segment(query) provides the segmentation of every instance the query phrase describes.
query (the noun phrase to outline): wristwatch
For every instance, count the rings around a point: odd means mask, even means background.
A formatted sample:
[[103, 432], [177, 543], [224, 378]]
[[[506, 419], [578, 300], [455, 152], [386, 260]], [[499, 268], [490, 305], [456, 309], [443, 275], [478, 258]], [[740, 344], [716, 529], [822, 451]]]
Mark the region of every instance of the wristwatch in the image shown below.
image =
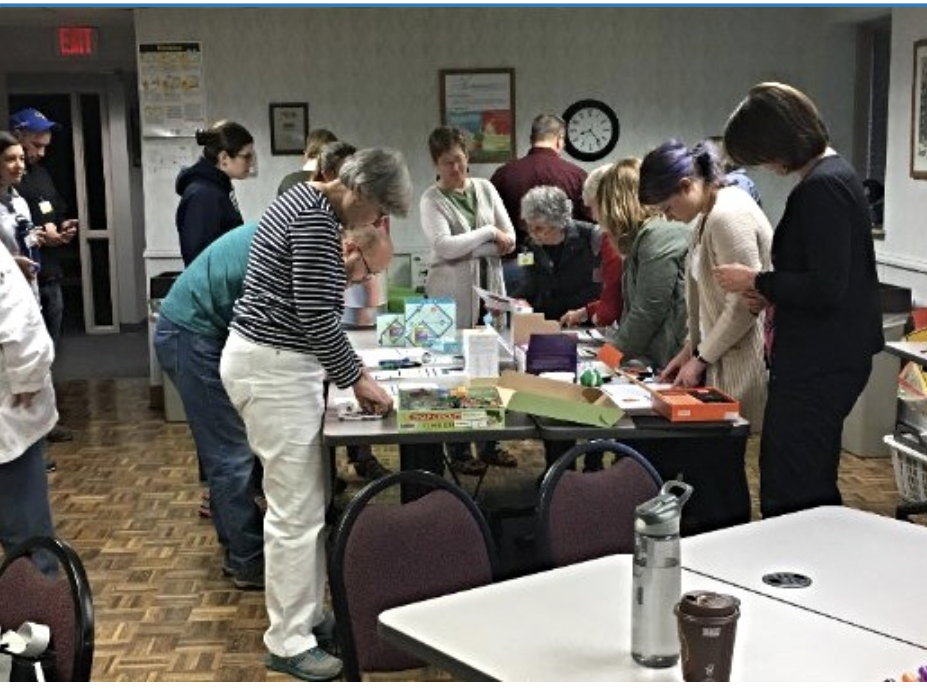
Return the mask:
[[705, 359], [701, 356], [698, 349], [693, 350], [693, 357], [705, 365], [710, 365], [710, 363]]

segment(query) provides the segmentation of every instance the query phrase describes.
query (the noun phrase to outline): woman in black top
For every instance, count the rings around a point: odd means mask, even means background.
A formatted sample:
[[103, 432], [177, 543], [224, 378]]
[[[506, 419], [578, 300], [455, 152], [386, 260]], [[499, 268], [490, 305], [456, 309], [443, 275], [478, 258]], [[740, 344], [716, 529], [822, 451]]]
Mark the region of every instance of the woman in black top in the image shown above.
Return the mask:
[[800, 178], [789, 196], [782, 219], [775, 230], [772, 252], [773, 271], [758, 272], [739, 265], [720, 265], [714, 271], [723, 289], [742, 293], [755, 312], [765, 308], [767, 358], [770, 370], [769, 389], [760, 453], [762, 515], [767, 517], [827, 504], [840, 504], [842, 500], [837, 482], [843, 424], [870, 376], [873, 356], [883, 347], [880, 303], [868, 201], [861, 181], [848, 162], [829, 146], [827, 130], [813, 102], [803, 93], [785, 84], [765, 83], [753, 87], [728, 121], [723, 142], [730, 157], [746, 166], [761, 165], [781, 175], [796, 173]]
[[196, 143], [203, 146], [202, 157], [192, 166], [183, 168], [177, 178], [175, 188], [181, 199], [175, 217], [184, 265], [188, 266], [206, 247], [220, 236], [244, 223], [235, 196], [231, 180], [247, 178], [254, 156], [253, 136], [242, 125], [228, 121], [220, 121], [207, 130], [196, 132]]

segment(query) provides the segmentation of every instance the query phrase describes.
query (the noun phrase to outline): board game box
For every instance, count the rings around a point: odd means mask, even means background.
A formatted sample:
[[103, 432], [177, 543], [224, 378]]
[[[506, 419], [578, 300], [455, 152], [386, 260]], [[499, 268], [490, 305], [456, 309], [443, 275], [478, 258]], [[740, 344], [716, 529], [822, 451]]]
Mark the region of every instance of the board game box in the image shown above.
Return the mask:
[[414, 387], [400, 388], [398, 394], [397, 418], [399, 431], [444, 430], [489, 428], [500, 428], [505, 426], [505, 410], [495, 386], [466, 386], [444, 387], [437, 385], [419, 385]]

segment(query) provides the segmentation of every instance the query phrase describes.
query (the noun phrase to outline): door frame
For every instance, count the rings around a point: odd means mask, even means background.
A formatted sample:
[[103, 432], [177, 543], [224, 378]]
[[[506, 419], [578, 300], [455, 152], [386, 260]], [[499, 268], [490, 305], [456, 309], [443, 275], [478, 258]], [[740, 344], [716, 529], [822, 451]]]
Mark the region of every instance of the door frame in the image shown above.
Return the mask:
[[[7, 96], [22, 94], [59, 94], [69, 96], [72, 122], [74, 173], [77, 213], [82, 225], [78, 234], [85, 333], [90, 334], [119, 333], [122, 323], [136, 321], [122, 319], [126, 311], [124, 297], [130, 302], [138, 300], [136, 268], [130, 258], [140, 256], [135, 250], [130, 180], [131, 176], [128, 147], [119, 147], [119, 141], [128, 142], [126, 115], [129, 111], [126, 92], [125, 75], [105, 74], [9, 74], [7, 84]], [[94, 94], [100, 98], [100, 120], [107, 221], [106, 229], [88, 229], [87, 203], [82, 121], [79, 100], [80, 94]], [[112, 308], [112, 324], [96, 325], [93, 307], [94, 289], [89, 241], [102, 239], [108, 240], [109, 298]], [[117, 233], [121, 229], [128, 229], [128, 233]], [[131, 314], [139, 311], [130, 309]]]

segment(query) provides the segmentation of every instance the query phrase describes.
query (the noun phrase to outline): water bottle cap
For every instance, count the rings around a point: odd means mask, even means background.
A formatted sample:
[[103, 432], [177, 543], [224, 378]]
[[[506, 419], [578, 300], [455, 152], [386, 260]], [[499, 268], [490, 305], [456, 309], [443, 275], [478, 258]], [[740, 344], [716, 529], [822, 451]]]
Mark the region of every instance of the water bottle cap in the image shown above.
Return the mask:
[[[635, 530], [639, 533], [654, 536], [665, 536], [679, 533], [681, 509], [693, 491], [693, 487], [679, 481], [670, 481], [664, 484], [659, 495], [637, 506], [635, 510]], [[680, 494], [673, 492], [678, 490]]]

